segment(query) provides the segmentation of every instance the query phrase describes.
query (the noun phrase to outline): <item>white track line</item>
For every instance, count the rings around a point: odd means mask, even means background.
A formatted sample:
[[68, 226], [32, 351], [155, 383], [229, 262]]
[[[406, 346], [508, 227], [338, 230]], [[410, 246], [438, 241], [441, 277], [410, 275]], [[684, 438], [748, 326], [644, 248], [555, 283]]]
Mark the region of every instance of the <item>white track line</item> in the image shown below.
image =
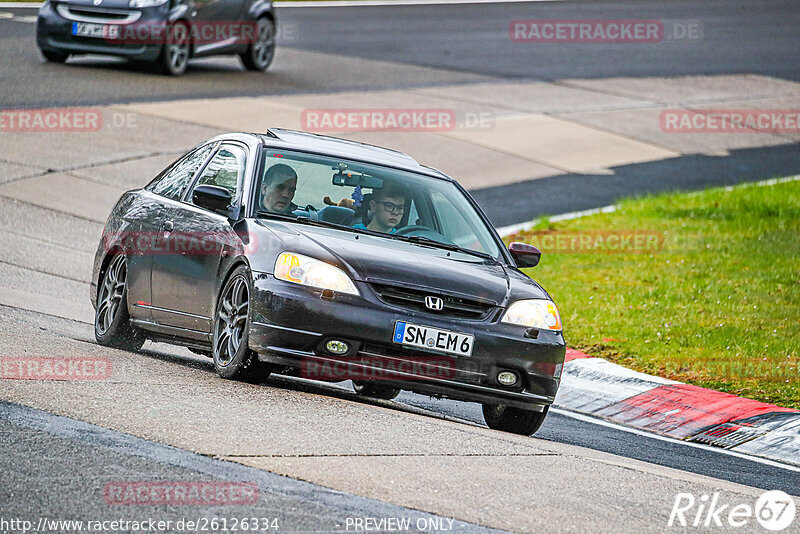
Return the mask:
[[[290, 8], [313, 7], [356, 7], [397, 6], [434, 5], [467, 4], [502, 3], [543, 2], [559, 2], [565, 0], [365, 0], [361, 1], [357, 0], [345, 0], [311, 1], [299, 0], [301, 1], [288, 1], [284, 2], [280, 1], [273, 3], [277, 7], [282, 8], [286, 7]], [[33, 8], [37, 9], [43, 5], [39, 2], [0, 2], [0, 7], [5, 8]]]
[[[619, 205], [609, 205], [604, 207], [580, 211], [566, 213], [548, 217], [549, 222], [555, 222], [580, 218], [601, 213], [610, 213], [616, 211]], [[790, 177], [771, 179], [750, 183], [745, 183], [724, 187], [724, 191], [732, 191], [738, 188], [767, 186], [800, 180], [800, 175]], [[542, 218], [538, 218], [527, 222], [502, 227], [495, 229], [502, 238], [531, 228], [540, 222]], [[706, 191], [695, 191], [695, 192], [686, 193], [691, 196], [698, 195]]]
[[281, 8], [324, 7], [364, 7], [387, 6], [407, 6], [430, 5], [473, 4], [538, 2], [558, 2], [564, 0], [334, 0], [316, 1], [298, 0], [300, 1], [274, 2], [275, 6]]
[[[616, 205], [603, 206], [605, 207], [566, 213], [549, 217], [548, 220], [552, 222], [575, 219], [591, 215], [602, 213], [610, 213], [616, 211], [617, 207]], [[542, 219], [538, 218], [531, 221], [520, 223], [499, 228], [497, 228], [497, 232], [503, 237], [530, 229]]]
[[677, 439], [613, 423], [597, 417], [591, 416], [552, 406], [549, 411], [585, 422], [607, 427], [617, 430], [667, 442], [683, 445], [703, 450], [731, 456], [795, 472], [800, 472], [800, 467], [782, 463], [752, 455], [741, 453], [735, 451]]

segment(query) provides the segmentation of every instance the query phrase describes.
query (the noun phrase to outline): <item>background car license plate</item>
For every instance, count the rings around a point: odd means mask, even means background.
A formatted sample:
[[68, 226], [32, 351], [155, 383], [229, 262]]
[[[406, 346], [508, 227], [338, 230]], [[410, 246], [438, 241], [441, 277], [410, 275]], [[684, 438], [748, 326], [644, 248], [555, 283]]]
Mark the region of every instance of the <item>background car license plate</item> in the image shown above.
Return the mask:
[[417, 325], [397, 320], [395, 327], [393, 342], [408, 346], [420, 347], [465, 356], [471, 356], [474, 343], [474, 335], [458, 333], [425, 326]]
[[74, 22], [72, 25], [72, 35], [86, 37], [113, 39], [118, 37], [119, 33], [119, 27], [114, 25], [109, 25], [89, 23], [84, 23]]

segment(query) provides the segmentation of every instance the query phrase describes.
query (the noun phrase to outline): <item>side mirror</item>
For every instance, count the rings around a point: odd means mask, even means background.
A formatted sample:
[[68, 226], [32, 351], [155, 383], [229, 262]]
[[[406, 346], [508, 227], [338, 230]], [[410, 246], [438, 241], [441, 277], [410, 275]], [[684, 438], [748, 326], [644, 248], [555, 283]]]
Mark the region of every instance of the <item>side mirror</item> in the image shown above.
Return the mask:
[[231, 192], [222, 187], [210, 185], [198, 185], [194, 190], [192, 196], [192, 202], [198, 206], [213, 211], [224, 211], [229, 208], [233, 200]]
[[509, 245], [509, 250], [518, 267], [535, 267], [540, 262], [541, 256], [541, 251], [535, 246], [519, 242], [514, 242]]

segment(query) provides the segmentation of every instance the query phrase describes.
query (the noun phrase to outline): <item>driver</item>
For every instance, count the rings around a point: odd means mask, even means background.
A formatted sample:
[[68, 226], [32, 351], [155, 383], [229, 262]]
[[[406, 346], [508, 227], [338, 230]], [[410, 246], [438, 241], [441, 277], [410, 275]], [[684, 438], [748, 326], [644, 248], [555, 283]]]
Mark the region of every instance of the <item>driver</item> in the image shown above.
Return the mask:
[[365, 229], [378, 232], [387, 233], [394, 233], [404, 214], [406, 201], [409, 196], [407, 190], [403, 186], [396, 184], [388, 184], [383, 187], [373, 191], [372, 198], [369, 206], [372, 218], [368, 225], [361, 223], [354, 225], [354, 228]]
[[292, 202], [297, 188], [297, 173], [288, 165], [280, 163], [272, 166], [266, 171], [262, 180], [261, 189], [261, 208], [268, 211], [286, 214], [297, 209], [297, 205]]

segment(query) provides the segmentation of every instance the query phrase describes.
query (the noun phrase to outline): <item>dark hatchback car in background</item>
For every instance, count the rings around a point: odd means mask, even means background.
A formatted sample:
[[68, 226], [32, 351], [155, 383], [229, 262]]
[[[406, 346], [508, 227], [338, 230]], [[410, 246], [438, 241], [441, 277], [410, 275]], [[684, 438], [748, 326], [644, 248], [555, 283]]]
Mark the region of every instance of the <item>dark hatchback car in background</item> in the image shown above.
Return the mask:
[[190, 58], [218, 55], [238, 55], [247, 70], [265, 71], [271, 63], [275, 53], [276, 19], [271, 0], [46, 0], [39, 10], [36, 30], [38, 47], [46, 60], [53, 62], [65, 62], [70, 55], [95, 54], [118, 56], [132, 60], [152, 63], [162, 72], [173, 75], [184, 74]]
[[216, 371], [224, 378], [264, 379], [271, 372], [336, 382], [352, 380], [357, 393], [389, 400], [402, 390], [481, 403], [487, 424], [492, 428], [528, 435], [537, 431], [557, 393], [566, 350], [558, 310], [544, 289], [518, 269], [538, 265], [541, 253], [533, 246], [516, 243], [506, 246], [469, 194], [453, 179], [399, 152], [336, 138], [274, 128], [265, 134], [228, 134], [211, 139], [189, 151], [144, 188], [124, 193], [110, 214], [95, 258], [91, 289], [98, 343], [137, 351], [147, 339], [183, 345], [213, 358]]

